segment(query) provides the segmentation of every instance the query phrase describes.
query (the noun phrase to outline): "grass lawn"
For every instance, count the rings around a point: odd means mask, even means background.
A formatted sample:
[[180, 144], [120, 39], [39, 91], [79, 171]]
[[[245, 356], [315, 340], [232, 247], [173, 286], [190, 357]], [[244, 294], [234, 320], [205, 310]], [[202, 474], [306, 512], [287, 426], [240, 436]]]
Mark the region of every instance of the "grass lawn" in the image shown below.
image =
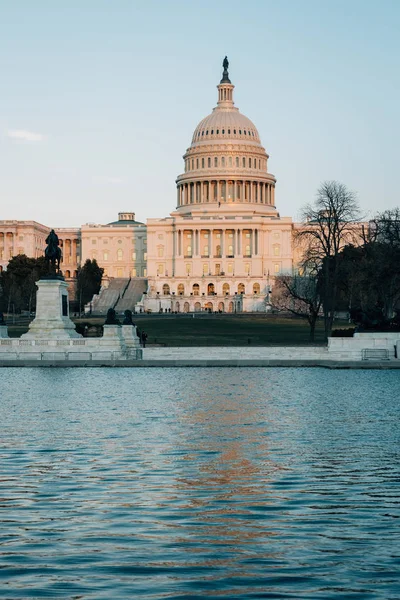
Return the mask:
[[[134, 320], [138, 327], [148, 334], [147, 345], [178, 346], [249, 346], [288, 345], [297, 346], [310, 344], [309, 339], [309, 326], [305, 320], [272, 316], [263, 314], [242, 314], [238, 315], [216, 314], [182, 314], [178, 315], [164, 314], [134, 315]], [[21, 325], [9, 325], [9, 336], [18, 337], [27, 330], [27, 324]], [[314, 344], [319, 345], [324, 344], [323, 325], [322, 319], [318, 324]], [[72, 319], [76, 322], [98, 325], [104, 323], [105, 318], [85, 318], [81, 319]], [[338, 321], [335, 326], [339, 328], [348, 327], [348, 323]]]

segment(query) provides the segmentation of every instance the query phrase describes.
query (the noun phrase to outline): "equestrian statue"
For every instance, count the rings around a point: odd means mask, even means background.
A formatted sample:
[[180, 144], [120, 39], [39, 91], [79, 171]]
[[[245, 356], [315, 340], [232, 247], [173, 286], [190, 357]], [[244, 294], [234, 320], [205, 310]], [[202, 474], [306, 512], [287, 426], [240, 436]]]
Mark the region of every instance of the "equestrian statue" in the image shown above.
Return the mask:
[[56, 275], [61, 275], [60, 265], [62, 258], [62, 252], [59, 244], [59, 239], [57, 235], [53, 229], [52, 229], [46, 239], [47, 246], [45, 250], [45, 259], [49, 270], [49, 274]]

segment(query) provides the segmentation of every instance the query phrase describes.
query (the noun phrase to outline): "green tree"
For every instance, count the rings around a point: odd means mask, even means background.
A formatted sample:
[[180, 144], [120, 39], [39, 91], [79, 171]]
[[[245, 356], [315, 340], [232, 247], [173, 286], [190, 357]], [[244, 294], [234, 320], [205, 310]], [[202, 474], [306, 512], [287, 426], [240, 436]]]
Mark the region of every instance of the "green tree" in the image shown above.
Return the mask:
[[48, 271], [44, 257], [36, 258], [31, 258], [24, 255], [17, 255], [10, 260], [5, 271], [2, 274], [1, 280], [2, 296], [2, 309], [7, 312], [14, 312], [18, 313], [23, 310], [34, 311], [36, 307], [36, 282]]
[[91, 260], [88, 258], [82, 267], [78, 268], [77, 277], [77, 297], [80, 312], [82, 312], [84, 305], [91, 301], [93, 295], [98, 294], [100, 290], [104, 269], [100, 267], [95, 259]]

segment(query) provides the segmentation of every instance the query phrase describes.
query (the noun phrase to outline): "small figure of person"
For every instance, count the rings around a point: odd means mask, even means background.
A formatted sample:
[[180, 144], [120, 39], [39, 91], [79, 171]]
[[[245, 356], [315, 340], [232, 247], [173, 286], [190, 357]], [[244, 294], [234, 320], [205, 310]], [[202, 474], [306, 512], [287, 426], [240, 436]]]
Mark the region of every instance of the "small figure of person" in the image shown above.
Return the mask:
[[147, 347], [146, 346], [146, 342], [147, 338], [148, 337], [146, 332], [142, 331], [141, 335], [142, 345], [143, 343], [143, 348]]

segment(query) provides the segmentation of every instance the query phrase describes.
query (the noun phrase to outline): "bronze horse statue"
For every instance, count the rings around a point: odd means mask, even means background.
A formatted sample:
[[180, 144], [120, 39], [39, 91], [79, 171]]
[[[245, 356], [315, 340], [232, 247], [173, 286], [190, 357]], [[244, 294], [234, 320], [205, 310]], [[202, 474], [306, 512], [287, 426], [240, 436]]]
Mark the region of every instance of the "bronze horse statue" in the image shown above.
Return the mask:
[[46, 239], [47, 246], [45, 250], [45, 259], [49, 269], [49, 272], [58, 274], [60, 271], [60, 265], [62, 258], [62, 253], [61, 249], [59, 245], [59, 239], [53, 228]]

